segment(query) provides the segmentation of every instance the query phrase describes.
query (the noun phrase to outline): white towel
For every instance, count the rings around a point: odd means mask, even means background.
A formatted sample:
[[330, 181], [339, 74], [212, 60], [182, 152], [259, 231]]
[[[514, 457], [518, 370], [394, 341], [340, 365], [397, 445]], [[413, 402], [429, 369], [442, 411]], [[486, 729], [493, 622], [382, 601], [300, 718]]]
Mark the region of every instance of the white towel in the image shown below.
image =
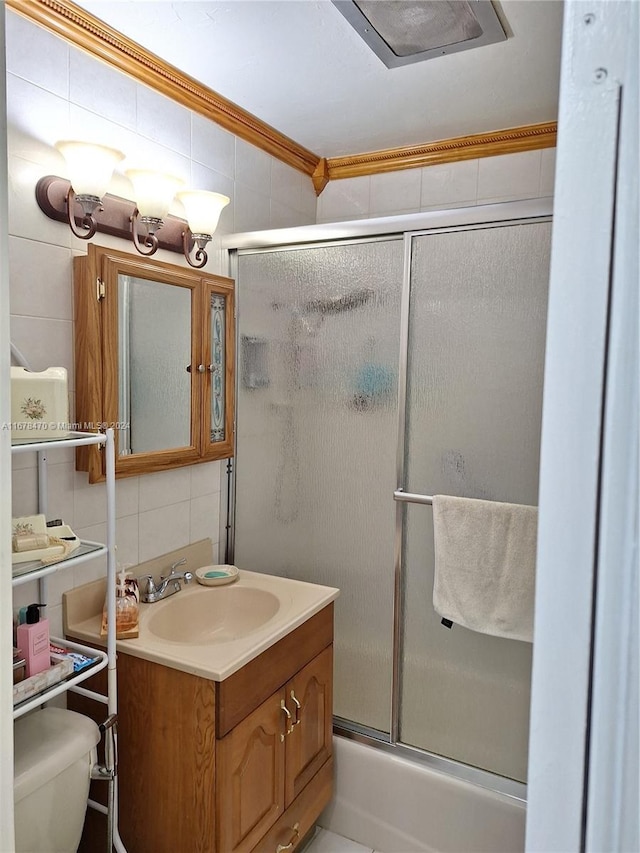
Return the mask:
[[435, 567], [433, 602], [435, 610], [444, 618], [475, 631], [533, 643], [533, 625], [537, 516], [537, 507], [447, 496], [433, 496]]

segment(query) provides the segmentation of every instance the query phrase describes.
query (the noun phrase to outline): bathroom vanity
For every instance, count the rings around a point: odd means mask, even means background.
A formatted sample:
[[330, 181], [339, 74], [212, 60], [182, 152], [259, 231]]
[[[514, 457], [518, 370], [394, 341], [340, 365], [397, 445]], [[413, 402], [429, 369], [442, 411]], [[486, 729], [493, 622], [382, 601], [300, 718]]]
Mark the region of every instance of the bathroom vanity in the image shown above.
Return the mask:
[[[332, 738], [333, 602], [338, 590], [241, 570], [239, 581], [227, 587], [211, 588], [190, 585], [165, 602], [141, 606], [139, 639], [118, 641], [119, 745], [119, 830], [129, 853], [192, 851], [196, 853], [240, 853], [294, 850], [313, 827], [331, 796], [333, 780]], [[98, 614], [87, 618], [74, 599], [83, 592], [77, 589], [65, 595], [66, 634], [88, 641], [99, 641]], [[213, 636], [201, 634], [199, 613], [208, 611], [217, 627]], [[247, 623], [262, 608], [264, 624]], [[278, 609], [266, 608], [267, 596], [276, 596]], [[247, 601], [251, 615], [241, 613]], [[190, 622], [183, 617], [187, 611], [194, 615]], [[72, 700], [82, 706], [82, 696]]]

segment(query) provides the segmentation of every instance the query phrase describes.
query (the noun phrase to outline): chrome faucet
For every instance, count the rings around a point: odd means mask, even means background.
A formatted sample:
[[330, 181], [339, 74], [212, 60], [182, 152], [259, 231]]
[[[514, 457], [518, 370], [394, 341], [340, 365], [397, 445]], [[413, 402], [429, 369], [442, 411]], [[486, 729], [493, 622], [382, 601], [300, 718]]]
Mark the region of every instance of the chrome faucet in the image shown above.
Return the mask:
[[181, 581], [187, 584], [193, 580], [193, 576], [191, 572], [187, 571], [180, 572], [175, 570], [180, 566], [187, 562], [186, 558], [182, 558], [170, 566], [169, 574], [165, 577], [161, 577], [160, 583], [156, 586], [152, 575], [143, 576], [139, 579], [145, 582], [145, 586], [141, 590], [141, 601], [144, 603], [153, 603], [161, 600], [181, 590]]

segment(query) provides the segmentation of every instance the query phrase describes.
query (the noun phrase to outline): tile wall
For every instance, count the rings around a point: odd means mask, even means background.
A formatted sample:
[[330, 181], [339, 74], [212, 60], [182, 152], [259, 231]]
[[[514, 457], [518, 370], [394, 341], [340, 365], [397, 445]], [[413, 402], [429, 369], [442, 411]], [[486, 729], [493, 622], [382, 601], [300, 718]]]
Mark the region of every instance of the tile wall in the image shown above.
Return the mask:
[[[67, 367], [74, 415], [72, 257], [86, 252], [86, 244], [72, 235], [68, 227], [45, 217], [36, 205], [34, 191], [37, 180], [45, 174], [65, 174], [62, 159], [52, 146], [60, 138], [78, 138], [118, 147], [128, 155], [122, 169], [144, 164], [178, 174], [191, 186], [223, 192], [231, 197], [231, 203], [223, 212], [218, 233], [315, 223], [317, 201], [310, 179], [203, 118], [94, 59], [14, 13], [7, 11], [7, 103], [9, 194], [9, 249], [12, 340], [35, 371], [54, 365]], [[225, 464], [213, 462], [117, 481], [117, 527], [118, 561], [135, 564], [208, 535], [218, 543], [221, 472]], [[88, 485], [86, 474], [75, 471], [73, 451], [50, 451], [48, 462], [48, 517], [62, 517], [83, 538], [104, 542], [106, 499], [104, 485]], [[35, 453], [13, 457], [12, 510], [14, 517], [37, 512], [37, 473]], [[105, 574], [103, 559], [49, 577], [48, 611], [53, 635], [61, 634], [61, 592], [71, 586], [81, 584]], [[35, 582], [15, 588], [14, 609], [38, 598]], [[214, 246], [206, 270], [226, 275], [226, 256]], [[124, 174], [115, 174], [110, 192], [132, 198]], [[133, 247], [117, 239], [99, 235], [95, 242], [133, 251]], [[179, 264], [179, 255], [159, 251], [158, 258]]]
[[318, 199], [317, 219], [319, 223], [417, 212], [551, 196], [553, 192], [555, 163], [555, 148], [497, 156], [341, 180], [330, 182]]

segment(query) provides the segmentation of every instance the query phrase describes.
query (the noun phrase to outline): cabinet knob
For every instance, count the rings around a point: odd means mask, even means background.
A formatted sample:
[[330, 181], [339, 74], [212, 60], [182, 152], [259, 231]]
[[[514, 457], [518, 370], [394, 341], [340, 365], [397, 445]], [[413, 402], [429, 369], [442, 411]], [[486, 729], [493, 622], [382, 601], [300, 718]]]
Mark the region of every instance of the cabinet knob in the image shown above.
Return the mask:
[[206, 370], [204, 364], [199, 364], [197, 368], [198, 372], [200, 373], [204, 373]]
[[278, 844], [276, 848], [276, 853], [283, 853], [283, 851], [290, 850], [294, 845], [299, 837], [299, 823], [295, 823], [292, 829], [293, 833], [291, 840], [288, 845], [284, 845]]

